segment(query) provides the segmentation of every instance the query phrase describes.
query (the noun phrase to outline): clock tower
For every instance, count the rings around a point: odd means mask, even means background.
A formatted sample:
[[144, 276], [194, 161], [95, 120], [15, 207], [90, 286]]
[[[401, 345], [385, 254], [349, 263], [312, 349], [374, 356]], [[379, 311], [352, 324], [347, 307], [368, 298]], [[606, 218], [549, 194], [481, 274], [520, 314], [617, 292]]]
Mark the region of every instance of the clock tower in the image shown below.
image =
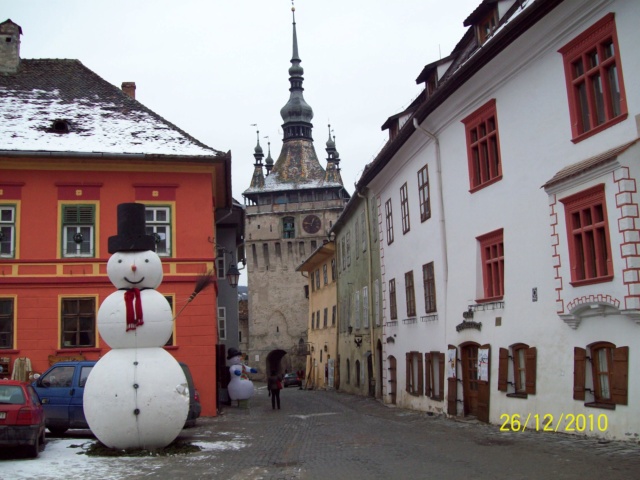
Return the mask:
[[298, 346], [307, 343], [308, 314], [308, 300], [304, 290], [308, 282], [296, 269], [314, 250], [322, 245], [349, 198], [341, 180], [339, 164], [340, 160], [329, 126], [329, 138], [326, 144], [327, 158], [326, 169], [320, 164], [314, 146], [312, 134], [313, 111], [303, 98], [303, 70], [299, 56], [294, 7], [293, 9], [293, 53], [289, 70], [290, 94], [289, 100], [281, 110], [283, 135], [282, 149], [275, 165], [269, 154], [263, 167], [262, 159], [264, 155], [258, 139], [254, 152], [254, 171], [249, 188], [243, 192], [245, 203], [245, 243], [248, 278], [248, 302], [249, 318], [247, 362], [259, 370], [258, 378], [269, 374], [271, 370], [295, 372], [305, 368], [307, 357], [298, 355]]

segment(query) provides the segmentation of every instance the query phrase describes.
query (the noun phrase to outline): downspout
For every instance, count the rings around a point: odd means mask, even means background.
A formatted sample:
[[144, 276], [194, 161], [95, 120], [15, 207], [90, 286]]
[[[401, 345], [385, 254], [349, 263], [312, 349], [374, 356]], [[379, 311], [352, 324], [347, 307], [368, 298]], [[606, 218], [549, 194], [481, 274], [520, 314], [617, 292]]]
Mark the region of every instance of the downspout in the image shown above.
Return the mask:
[[[444, 279], [444, 286], [445, 326], [446, 324], [446, 312], [447, 304], [448, 282], [448, 255], [446, 229], [443, 186], [442, 175], [442, 165], [439, 138], [436, 135], [423, 128], [414, 116], [413, 124], [416, 129], [435, 142], [436, 164], [436, 168], [440, 208], [439, 210], [441, 233], [441, 241], [443, 261]], [[445, 337], [446, 344], [446, 328], [442, 330]]]
[[[368, 196], [363, 196], [356, 188], [357, 197], [364, 199], [365, 205], [365, 218], [367, 235], [368, 271], [368, 288], [369, 292], [368, 299], [368, 311], [374, 314], [372, 319], [371, 317], [369, 321], [370, 327], [370, 347], [372, 359], [372, 368], [373, 378], [376, 379], [376, 360], [374, 344], [374, 331], [375, 313], [373, 307], [373, 299], [374, 291], [372, 283], [372, 256], [371, 252], [372, 248], [371, 238], [370, 234], [371, 230], [369, 214], [369, 207]], [[374, 389], [374, 399], [376, 394], [377, 385]]]

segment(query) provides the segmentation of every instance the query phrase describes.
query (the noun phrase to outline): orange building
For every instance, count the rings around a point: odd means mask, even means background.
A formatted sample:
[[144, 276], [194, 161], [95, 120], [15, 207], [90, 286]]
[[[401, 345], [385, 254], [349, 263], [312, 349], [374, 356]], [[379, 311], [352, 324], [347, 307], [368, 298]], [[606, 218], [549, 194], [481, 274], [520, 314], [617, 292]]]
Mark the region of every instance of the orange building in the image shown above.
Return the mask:
[[[96, 361], [110, 349], [100, 337], [95, 319], [101, 302], [116, 289], [106, 276], [107, 238], [117, 233], [117, 204], [136, 201], [146, 206], [147, 232], [155, 234], [165, 276], [158, 290], [168, 298], [176, 314], [186, 305], [199, 275], [215, 268], [215, 209], [231, 207], [230, 155], [205, 146], [135, 100], [135, 84], [122, 84], [126, 93], [107, 82], [75, 60], [24, 60], [19, 58], [20, 27], [9, 20], [0, 24], [0, 116], [3, 126], [0, 136], [0, 366], [4, 366], [0, 376], [17, 375], [16, 367], [41, 373], [59, 358], [79, 356]], [[216, 415], [216, 404], [217, 284], [201, 292], [176, 319], [173, 334], [165, 349], [190, 366], [202, 405], [202, 415]]]

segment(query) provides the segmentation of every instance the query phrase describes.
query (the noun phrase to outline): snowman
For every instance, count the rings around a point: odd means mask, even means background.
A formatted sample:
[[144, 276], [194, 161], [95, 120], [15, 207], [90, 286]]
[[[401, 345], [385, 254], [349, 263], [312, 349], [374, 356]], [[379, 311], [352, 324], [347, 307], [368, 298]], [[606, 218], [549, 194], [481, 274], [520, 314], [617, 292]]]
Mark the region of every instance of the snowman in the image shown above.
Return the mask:
[[155, 290], [160, 285], [163, 275], [161, 260], [155, 252], [155, 236], [145, 234], [145, 206], [137, 203], [118, 204], [118, 235], [109, 238], [108, 250], [111, 255], [107, 264], [107, 275], [117, 290], [105, 299], [98, 311], [98, 329], [101, 336], [111, 349], [94, 367], [86, 383], [84, 395], [84, 412], [91, 430], [102, 443], [111, 448], [124, 449], [139, 448], [150, 449], [166, 447], [178, 436], [187, 418], [189, 405], [189, 394], [186, 377], [177, 361], [162, 348], [170, 338], [173, 330], [173, 317], [171, 308], [164, 296]]
[[228, 387], [229, 396], [231, 400], [247, 400], [253, 395], [254, 391], [253, 383], [249, 378], [247, 373], [257, 373], [257, 369], [247, 366], [242, 362], [243, 358], [241, 352], [235, 348], [231, 347], [228, 352], [227, 359], [231, 365], [229, 369], [231, 378]]

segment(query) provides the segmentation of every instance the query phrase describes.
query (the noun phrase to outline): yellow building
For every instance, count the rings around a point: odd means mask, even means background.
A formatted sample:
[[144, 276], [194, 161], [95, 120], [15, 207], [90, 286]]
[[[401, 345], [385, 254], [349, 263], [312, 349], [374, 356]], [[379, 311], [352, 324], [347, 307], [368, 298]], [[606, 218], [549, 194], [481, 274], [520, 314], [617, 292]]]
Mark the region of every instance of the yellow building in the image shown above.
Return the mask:
[[303, 273], [307, 278], [307, 289], [309, 301], [308, 326], [308, 341], [306, 369], [305, 376], [307, 388], [334, 388], [334, 368], [337, 355], [337, 327], [338, 323], [337, 312], [337, 290], [336, 286], [337, 274], [335, 255], [335, 243], [331, 241], [317, 248], [296, 270]]

